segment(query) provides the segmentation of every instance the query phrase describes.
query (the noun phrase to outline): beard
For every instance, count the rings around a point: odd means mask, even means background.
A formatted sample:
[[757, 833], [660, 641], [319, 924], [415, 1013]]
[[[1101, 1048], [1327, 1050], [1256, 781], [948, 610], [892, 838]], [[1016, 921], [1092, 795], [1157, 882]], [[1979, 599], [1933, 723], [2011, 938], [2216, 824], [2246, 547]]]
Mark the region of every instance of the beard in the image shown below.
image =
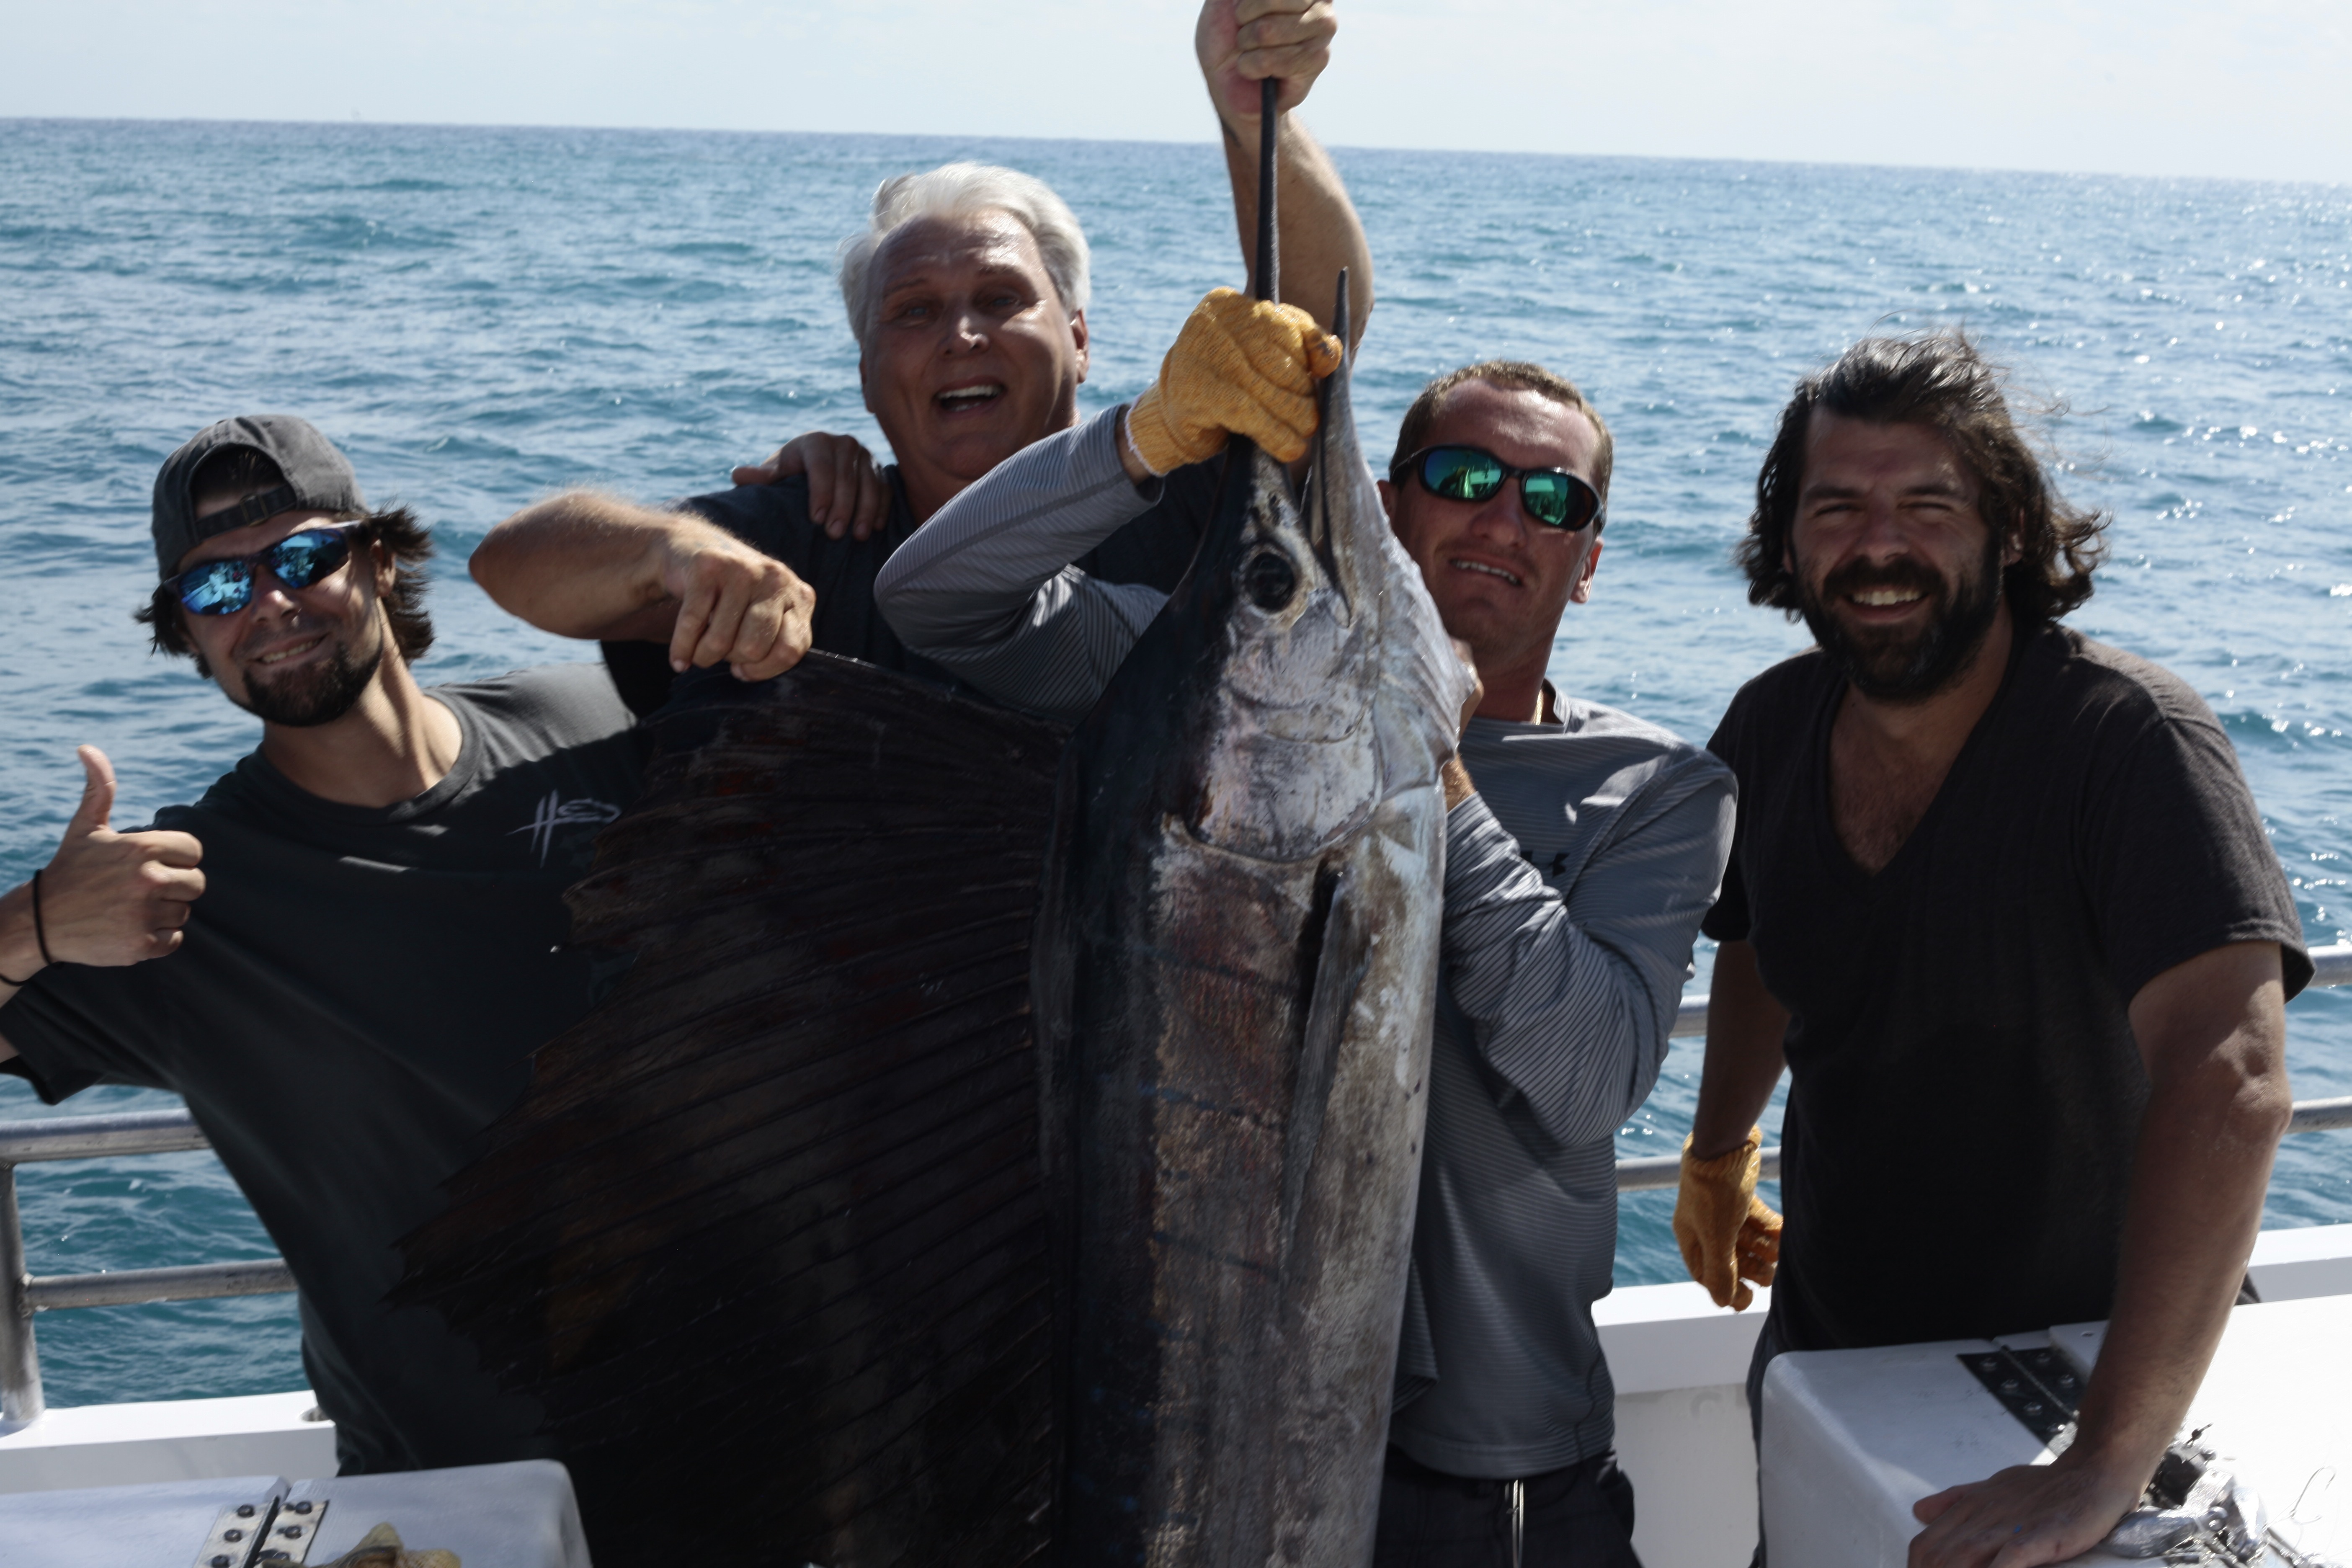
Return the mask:
[[374, 679], [383, 657], [383, 637], [380, 626], [371, 647], [362, 655], [337, 638], [331, 657], [288, 674], [285, 678], [265, 683], [247, 677], [245, 695], [231, 700], [266, 722], [293, 728], [310, 728], [331, 723], [345, 715], [354, 707]]
[[[1975, 572], [1958, 583], [1949, 582], [1924, 563], [1906, 556], [1881, 564], [1855, 561], [1831, 573], [1817, 588], [1800, 575], [1801, 613], [1817, 642], [1863, 695], [1882, 701], [1918, 703], [1950, 687], [1971, 660], [1998, 613], [2002, 593], [2000, 536], [1989, 529], [1986, 548]], [[1916, 630], [1856, 630], [1841, 620], [1832, 608], [1848, 595], [1875, 587], [1915, 588], [1930, 601], [1934, 612], [1926, 626]]]

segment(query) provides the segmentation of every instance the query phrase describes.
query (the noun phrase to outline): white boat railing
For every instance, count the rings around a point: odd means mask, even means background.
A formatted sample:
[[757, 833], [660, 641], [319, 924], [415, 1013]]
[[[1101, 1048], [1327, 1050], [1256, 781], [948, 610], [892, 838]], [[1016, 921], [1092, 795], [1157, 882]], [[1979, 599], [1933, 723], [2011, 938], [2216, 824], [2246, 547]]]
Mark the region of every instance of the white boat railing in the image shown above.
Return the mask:
[[[278, 1258], [75, 1275], [31, 1276], [28, 1271], [16, 1194], [15, 1167], [21, 1163], [205, 1150], [210, 1143], [184, 1109], [0, 1123], [0, 1434], [17, 1428], [42, 1414], [44, 1405], [33, 1321], [35, 1312], [69, 1308], [213, 1299], [285, 1292], [297, 1288], [288, 1266]], [[1619, 1192], [1661, 1189], [1678, 1184], [1679, 1154], [1617, 1162]], [[2352, 1097], [2297, 1102], [2289, 1133], [2352, 1129]], [[2352, 984], [2352, 942], [2312, 950], [2315, 987]], [[1675, 1038], [1705, 1035], [1707, 998], [1703, 994], [1684, 998], [1670, 1033]], [[1779, 1179], [1780, 1150], [1764, 1149], [1762, 1180]]]

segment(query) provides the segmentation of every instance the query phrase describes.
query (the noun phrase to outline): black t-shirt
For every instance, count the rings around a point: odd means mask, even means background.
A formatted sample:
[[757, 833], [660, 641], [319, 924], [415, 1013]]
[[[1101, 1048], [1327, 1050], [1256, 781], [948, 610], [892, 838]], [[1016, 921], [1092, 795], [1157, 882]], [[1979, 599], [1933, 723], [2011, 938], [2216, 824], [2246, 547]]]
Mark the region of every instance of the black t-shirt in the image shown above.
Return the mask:
[[153, 826], [197, 837], [206, 879], [178, 952], [126, 968], [52, 965], [0, 1011], [0, 1032], [21, 1054], [8, 1064], [51, 1102], [100, 1081], [179, 1092], [288, 1259], [300, 1287], [305, 1364], [348, 1472], [500, 1461], [541, 1456], [535, 1407], [502, 1394], [436, 1313], [383, 1304], [403, 1268], [395, 1240], [442, 1207], [441, 1184], [470, 1162], [478, 1136], [525, 1088], [530, 1053], [585, 1014], [614, 963], [565, 947], [568, 915], [560, 895], [587, 869], [596, 832], [635, 798], [644, 742], [602, 670], [580, 664], [434, 689], [459, 722], [464, 740], [452, 771], [429, 792], [387, 810], [340, 805], [298, 789], [256, 752], [191, 805], [163, 810]]
[[[949, 684], [959, 684], [950, 671], [908, 650], [874, 605], [873, 584], [883, 564], [917, 528], [896, 466], [883, 469], [892, 489], [885, 529], [865, 540], [831, 538], [809, 519], [806, 480], [797, 476], [770, 485], [740, 486], [677, 503], [786, 564], [814, 590], [813, 646], [817, 649]], [[1099, 581], [1143, 584], [1171, 593], [1180, 582], [1214, 511], [1223, 456], [1176, 470], [1163, 479], [1160, 500], [1076, 563]], [[602, 647], [614, 682], [633, 711], [646, 715], [668, 699], [673, 677], [665, 646], [649, 642], [605, 642]]]
[[2220, 945], [2253, 940], [2282, 943], [2289, 995], [2311, 975], [2291, 897], [2227, 738], [2197, 694], [2161, 668], [2053, 625], [2019, 635], [2003, 683], [1911, 837], [1875, 877], [1863, 872], [1838, 840], [1828, 805], [1829, 736], [1845, 681], [1818, 649], [1777, 665], [1739, 691], [1709, 745], [1738, 778], [1738, 826], [1721, 898], [1702, 928], [1715, 939], [1750, 941], [1766, 986], [1791, 1015], [1785, 1043], [1791, 1079], [1783, 1135], [1786, 1230], [1770, 1311], [1790, 1348], [1807, 1350], [2001, 1335], [2109, 1315], [2137, 1133], [2149, 1088], [2126, 1014], [2129, 999], [2157, 973]]

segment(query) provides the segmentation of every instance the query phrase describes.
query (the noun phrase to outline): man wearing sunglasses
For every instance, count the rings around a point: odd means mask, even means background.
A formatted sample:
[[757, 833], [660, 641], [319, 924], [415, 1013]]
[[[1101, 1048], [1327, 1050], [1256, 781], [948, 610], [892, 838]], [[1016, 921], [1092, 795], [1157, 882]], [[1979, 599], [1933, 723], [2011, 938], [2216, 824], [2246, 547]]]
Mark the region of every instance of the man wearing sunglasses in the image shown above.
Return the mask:
[[[1535, 364], [1490, 361], [1431, 383], [1406, 415], [1381, 500], [1450, 631], [1469, 649], [1482, 685], [1445, 779], [1449, 817], [1440, 998], [1414, 1249], [1375, 1562], [1382, 1568], [1581, 1568], [1633, 1563], [1632, 1488], [1613, 1464], [1613, 1397], [1590, 1308], [1612, 1285], [1616, 1214], [1613, 1133], [1655, 1082], [1701, 918], [1715, 898], [1733, 831], [1732, 780], [1715, 758], [1650, 723], [1557, 689], [1547, 678], [1567, 606], [1589, 601], [1600, 553], [1612, 447], [1601, 416], [1571, 384]], [[1213, 297], [1187, 325], [1146, 397], [1021, 452], [955, 499], [881, 573], [876, 601], [908, 646], [1003, 701], [1073, 721], [1089, 709], [1165, 596], [1145, 588], [1098, 583], [1071, 564], [1153, 500], [1164, 471], [1234, 433], [1296, 461], [1315, 425], [1314, 382], [1338, 362], [1328, 339], [1271, 304], [1239, 310]]]
[[32, 881], [0, 899], [0, 1062], [52, 1102], [100, 1081], [179, 1092], [278, 1245], [299, 1281], [305, 1366], [348, 1473], [532, 1458], [536, 1411], [501, 1394], [436, 1314], [383, 1305], [401, 1271], [395, 1240], [441, 1206], [440, 1184], [467, 1163], [478, 1134], [526, 1085], [529, 1053], [585, 1014], [610, 966], [567, 947], [562, 890], [586, 868], [594, 833], [637, 793], [642, 745], [603, 670], [587, 664], [423, 689], [410, 671], [434, 636], [420, 602], [429, 538], [406, 510], [370, 510], [345, 457], [301, 419], [265, 415], [215, 424], [172, 454], [156, 481], [152, 524], [162, 581], [143, 612], [160, 650], [191, 657], [230, 700], [261, 719], [261, 743], [193, 805], [167, 807], [146, 831], [112, 830], [113, 773], [102, 752], [81, 748], [89, 786], [55, 856]]

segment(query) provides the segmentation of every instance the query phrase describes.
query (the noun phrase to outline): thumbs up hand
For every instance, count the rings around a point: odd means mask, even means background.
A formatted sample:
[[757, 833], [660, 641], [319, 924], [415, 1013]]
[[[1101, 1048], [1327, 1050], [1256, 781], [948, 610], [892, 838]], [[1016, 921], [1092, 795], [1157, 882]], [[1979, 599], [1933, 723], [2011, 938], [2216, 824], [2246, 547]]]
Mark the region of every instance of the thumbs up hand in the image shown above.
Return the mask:
[[113, 770], [103, 752], [85, 744], [77, 752], [86, 773], [85, 791], [55, 856], [40, 875], [37, 925], [30, 884], [0, 899], [0, 975], [25, 979], [46, 961], [123, 967], [170, 953], [181, 945], [193, 902], [205, 889], [201, 843], [190, 834], [170, 831], [118, 834], [108, 826], [117, 790]]

